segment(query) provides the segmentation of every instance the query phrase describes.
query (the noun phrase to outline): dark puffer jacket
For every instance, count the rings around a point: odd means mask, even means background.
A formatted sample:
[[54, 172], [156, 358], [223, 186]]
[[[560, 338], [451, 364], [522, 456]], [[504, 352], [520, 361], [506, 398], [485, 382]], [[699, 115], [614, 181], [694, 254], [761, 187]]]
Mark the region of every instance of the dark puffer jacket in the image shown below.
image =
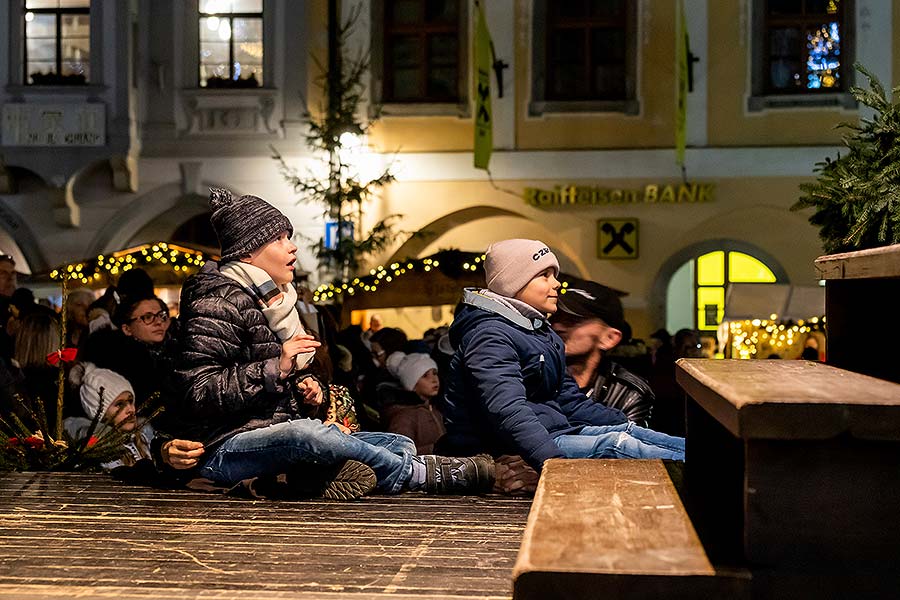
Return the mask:
[[530, 319], [493, 297], [468, 289], [463, 300], [464, 306], [456, 315], [450, 330], [450, 342], [456, 350], [452, 360], [442, 409], [448, 434], [439, 443], [439, 451], [466, 454], [485, 451], [495, 454], [520, 454], [533, 468], [540, 470], [546, 459], [564, 456], [554, 441], [557, 436], [578, 431], [586, 425], [611, 425], [628, 421], [623, 413], [589, 400], [566, 371], [563, 342], [542, 317]]
[[197, 274], [186, 281], [181, 293], [180, 316], [182, 327], [175, 377], [182, 396], [164, 421], [167, 432], [183, 438], [201, 441], [209, 449], [238, 433], [303, 416], [303, 410], [290, 392], [296, 379], [280, 380], [278, 366], [282, 346], [269, 326], [255, 299], [238, 284], [220, 273], [217, 263], [209, 260]]

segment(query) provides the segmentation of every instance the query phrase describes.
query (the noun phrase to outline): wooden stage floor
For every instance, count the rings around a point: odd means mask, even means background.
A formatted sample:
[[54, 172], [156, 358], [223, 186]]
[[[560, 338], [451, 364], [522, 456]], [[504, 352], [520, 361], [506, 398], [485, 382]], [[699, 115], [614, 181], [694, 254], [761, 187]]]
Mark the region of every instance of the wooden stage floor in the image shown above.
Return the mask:
[[80, 598], [185, 600], [195, 598], [222, 600], [349, 598], [356, 600], [393, 598], [440, 599], [498, 599], [511, 597], [511, 576], [531, 502], [530, 498], [429, 496], [422, 494], [368, 497], [356, 502], [297, 501], [293, 502], [253, 501], [180, 490], [159, 490], [124, 485], [106, 476], [71, 473], [0, 473], [0, 600]]

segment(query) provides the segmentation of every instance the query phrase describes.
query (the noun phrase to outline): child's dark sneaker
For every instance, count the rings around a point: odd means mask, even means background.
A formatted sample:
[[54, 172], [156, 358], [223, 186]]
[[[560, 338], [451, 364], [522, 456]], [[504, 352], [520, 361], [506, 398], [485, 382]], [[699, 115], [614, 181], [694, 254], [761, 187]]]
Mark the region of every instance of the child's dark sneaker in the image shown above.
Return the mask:
[[471, 457], [448, 457], [433, 455], [423, 455], [416, 458], [422, 459], [425, 464], [425, 484], [423, 490], [429, 493], [440, 494], [478, 494], [490, 492], [493, 488], [495, 473], [494, 459], [487, 455], [479, 455]]

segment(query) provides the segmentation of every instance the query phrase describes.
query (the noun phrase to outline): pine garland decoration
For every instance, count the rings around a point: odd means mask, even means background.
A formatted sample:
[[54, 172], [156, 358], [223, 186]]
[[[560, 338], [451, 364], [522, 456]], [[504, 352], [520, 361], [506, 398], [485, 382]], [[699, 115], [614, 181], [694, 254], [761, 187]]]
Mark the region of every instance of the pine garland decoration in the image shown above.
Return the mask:
[[842, 139], [848, 153], [833, 160], [827, 157], [824, 162], [817, 163], [815, 170], [819, 175], [817, 182], [800, 184], [800, 188], [804, 195], [792, 206], [792, 211], [812, 207], [816, 210], [809, 220], [812, 224], [820, 227], [820, 236], [827, 253], [837, 253], [900, 243], [900, 85], [891, 91], [897, 102], [892, 104], [878, 78], [857, 62], [855, 68], [869, 79], [869, 90], [853, 86], [850, 91], [859, 103], [873, 109], [873, 119], [862, 119], [860, 124], [842, 123], [838, 127], [850, 130]]

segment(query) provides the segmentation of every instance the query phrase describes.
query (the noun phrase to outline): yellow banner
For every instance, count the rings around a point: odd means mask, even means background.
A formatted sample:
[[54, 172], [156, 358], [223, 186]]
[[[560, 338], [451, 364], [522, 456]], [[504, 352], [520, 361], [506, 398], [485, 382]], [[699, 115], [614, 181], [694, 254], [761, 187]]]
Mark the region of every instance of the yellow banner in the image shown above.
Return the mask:
[[488, 169], [492, 148], [492, 115], [491, 108], [490, 75], [492, 62], [491, 41], [480, 2], [476, 2], [476, 25], [474, 42], [475, 72], [474, 80], [476, 105], [474, 136], [474, 168]]
[[684, 0], [678, 0], [677, 9], [678, 11], [676, 25], [675, 55], [676, 87], [675, 134], [676, 163], [683, 166], [686, 143], [686, 123], [688, 84], [688, 52], [689, 44], [687, 27], [684, 9]]

